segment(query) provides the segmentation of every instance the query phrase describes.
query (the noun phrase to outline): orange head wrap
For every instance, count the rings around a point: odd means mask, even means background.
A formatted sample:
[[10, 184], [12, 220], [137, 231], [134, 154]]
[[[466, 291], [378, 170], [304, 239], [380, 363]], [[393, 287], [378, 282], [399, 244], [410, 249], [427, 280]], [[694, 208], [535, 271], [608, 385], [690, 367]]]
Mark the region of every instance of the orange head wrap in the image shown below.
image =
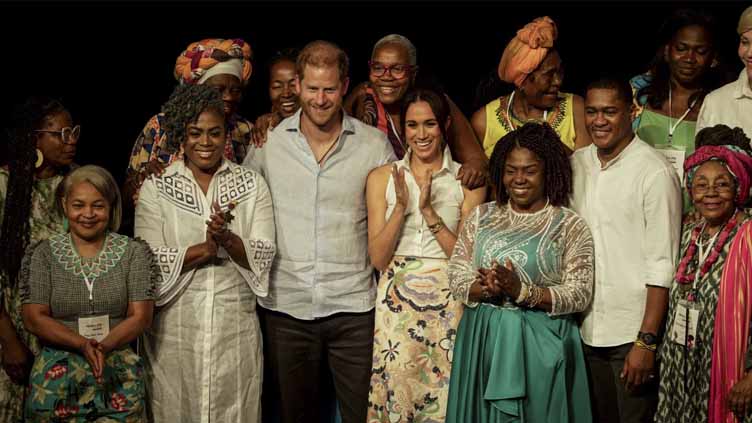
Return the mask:
[[498, 74], [501, 80], [515, 84], [519, 88], [527, 76], [538, 67], [552, 47], [557, 37], [557, 28], [553, 20], [546, 16], [537, 18], [518, 31], [516, 37], [509, 42], [504, 51], [498, 67]]
[[227, 72], [238, 76], [243, 84], [247, 84], [252, 72], [252, 65], [251, 61], [252, 53], [250, 45], [241, 39], [205, 39], [198, 42], [191, 43], [179, 56], [176, 61], [174, 72], [176, 79], [182, 84], [194, 84], [199, 82], [209, 69], [221, 63], [225, 64], [232, 63], [233, 59], [239, 59], [237, 71]]

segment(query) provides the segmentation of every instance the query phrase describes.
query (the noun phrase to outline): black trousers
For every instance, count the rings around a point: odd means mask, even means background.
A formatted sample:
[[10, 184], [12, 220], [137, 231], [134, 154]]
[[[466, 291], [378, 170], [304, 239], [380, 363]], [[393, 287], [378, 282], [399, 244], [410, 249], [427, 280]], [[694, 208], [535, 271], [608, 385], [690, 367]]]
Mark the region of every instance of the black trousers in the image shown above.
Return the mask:
[[627, 391], [620, 376], [623, 368], [625, 359], [634, 344], [631, 343], [612, 347], [591, 347], [583, 344], [588, 370], [594, 423], [636, 423], [653, 422], [658, 400], [658, 372], [655, 368], [656, 378], [631, 391]]
[[320, 319], [310, 321], [297, 319], [285, 314], [263, 309], [263, 317], [265, 352], [264, 359], [267, 364], [267, 375], [271, 380], [263, 386], [277, 392], [264, 392], [265, 396], [272, 395], [279, 400], [279, 415], [281, 423], [314, 422], [319, 421], [323, 409], [329, 406], [323, 391], [329, 383], [321, 378], [332, 376], [343, 423], [362, 423], [366, 421], [368, 394], [371, 372], [374, 323], [374, 310], [364, 313], [340, 313]]

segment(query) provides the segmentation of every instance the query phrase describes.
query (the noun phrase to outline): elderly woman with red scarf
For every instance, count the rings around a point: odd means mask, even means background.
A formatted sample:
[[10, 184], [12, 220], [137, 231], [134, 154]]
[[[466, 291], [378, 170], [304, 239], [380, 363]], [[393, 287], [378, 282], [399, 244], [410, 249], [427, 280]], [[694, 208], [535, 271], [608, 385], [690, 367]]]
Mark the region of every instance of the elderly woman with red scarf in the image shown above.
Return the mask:
[[661, 360], [659, 401], [656, 422], [700, 422], [731, 423], [739, 421], [752, 421], [752, 373], [747, 372], [752, 366], [747, 359], [752, 308], [752, 222], [743, 209], [749, 199], [752, 174], [752, 160], [748, 139], [740, 128], [731, 129], [722, 124], [700, 131], [696, 140], [698, 149], [684, 161], [685, 183], [695, 207], [702, 217], [695, 223], [685, 226], [681, 247], [681, 259], [670, 294], [668, 318], [666, 330], [659, 354]]

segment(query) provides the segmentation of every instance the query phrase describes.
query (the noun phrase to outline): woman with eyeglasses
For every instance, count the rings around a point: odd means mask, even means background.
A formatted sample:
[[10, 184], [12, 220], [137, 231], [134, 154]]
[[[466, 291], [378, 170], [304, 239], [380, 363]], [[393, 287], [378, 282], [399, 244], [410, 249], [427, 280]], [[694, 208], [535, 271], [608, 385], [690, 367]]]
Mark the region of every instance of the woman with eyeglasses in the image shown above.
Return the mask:
[[749, 199], [752, 182], [752, 160], [750, 142], [740, 127], [732, 129], [722, 124], [701, 130], [697, 136], [697, 150], [684, 161], [685, 184], [694, 206], [701, 216], [699, 220], [684, 227], [681, 244], [680, 261], [670, 293], [665, 334], [659, 350], [660, 368], [659, 402], [655, 420], [662, 422], [721, 422], [752, 421], [752, 365], [749, 348], [752, 311], [752, 222], [743, 208]]
[[558, 35], [556, 24], [548, 17], [541, 17], [534, 20], [518, 31], [515, 37], [507, 44], [498, 66], [498, 76], [502, 81], [514, 84], [514, 90], [509, 95], [503, 96], [489, 103], [474, 113], [471, 119], [472, 126], [488, 157], [492, 155], [496, 143], [503, 137], [529, 121], [546, 122], [552, 127], [570, 154], [576, 149], [589, 145], [592, 141], [585, 127], [583, 99], [579, 96], [560, 91], [563, 79], [562, 60], [554, 45]]
[[[378, 128], [386, 134], [398, 158], [402, 159], [408, 147], [400, 120], [400, 112], [405, 94], [415, 83], [418, 70], [416, 48], [408, 38], [397, 34], [391, 34], [382, 38], [375, 44], [369, 64], [369, 80], [357, 86], [345, 100], [344, 106], [347, 113], [370, 125]], [[470, 190], [485, 184], [487, 173], [487, 161], [466, 118], [455, 104], [447, 97], [450, 108], [452, 124], [447, 141], [453, 155], [462, 165], [458, 177]]]
[[20, 421], [28, 376], [33, 358], [39, 351], [38, 339], [24, 329], [21, 315], [21, 306], [17, 283], [20, 266], [25, 250], [30, 244], [64, 231], [64, 217], [56, 205], [56, 191], [64, 176], [71, 170], [81, 127], [74, 125], [71, 115], [59, 101], [42, 97], [34, 97], [17, 106], [11, 115], [11, 126], [7, 133], [8, 158], [7, 165], [0, 168], [0, 243], [3, 252], [0, 256], [0, 343], [2, 350], [2, 371], [0, 371], [0, 422]]

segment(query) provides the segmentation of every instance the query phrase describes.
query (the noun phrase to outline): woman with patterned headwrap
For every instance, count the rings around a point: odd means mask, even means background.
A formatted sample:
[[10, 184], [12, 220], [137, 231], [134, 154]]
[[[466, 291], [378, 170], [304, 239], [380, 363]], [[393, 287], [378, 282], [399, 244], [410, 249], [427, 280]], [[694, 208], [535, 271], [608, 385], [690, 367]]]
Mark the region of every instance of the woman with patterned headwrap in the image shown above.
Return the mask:
[[[235, 163], [243, 163], [251, 138], [252, 123], [237, 114], [238, 106], [241, 100], [243, 89], [247, 84], [252, 73], [252, 51], [250, 45], [241, 39], [205, 39], [191, 44], [177, 58], [174, 70], [174, 75], [181, 85], [204, 84], [218, 89], [222, 95], [226, 120], [226, 136], [227, 140], [223, 157]], [[165, 167], [183, 157], [178, 144], [166, 143], [166, 132], [164, 128], [164, 114], [160, 113], [150, 119], [136, 140], [132, 151], [123, 192], [125, 204], [131, 198], [135, 204], [138, 197], [138, 191], [145, 178], [151, 174], [161, 174]]]
[[[748, 348], [750, 340], [749, 326], [752, 310], [752, 221], [742, 208], [749, 198], [752, 181], [752, 160], [748, 139], [740, 128], [731, 129], [722, 124], [699, 132], [697, 142], [698, 148], [684, 163], [685, 183], [695, 207], [702, 216], [700, 220], [685, 227], [682, 238], [681, 259], [670, 294], [666, 333], [658, 355], [661, 359], [659, 398], [656, 422], [701, 422], [728, 423], [752, 421], [752, 373], [747, 373], [752, 368]], [[723, 135], [725, 145], [719, 145], [718, 135]]]
[[498, 67], [498, 76], [503, 81], [514, 84], [515, 88], [512, 93], [491, 102], [473, 114], [471, 124], [488, 157], [492, 154], [495, 144], [505, 135], [528, 121], [536, 121], [547, 122], [555, 131], [570, 153], [576, 149], [590, 144], [591, 140], [584, 126], [584, 102], [580, 96], [560, 92], [563, 76], [562, 61], [554, 45], [558, 34], [556, 24], [548, 17], [539, 17], [518, 31], [515, 37], [506, 46]]

